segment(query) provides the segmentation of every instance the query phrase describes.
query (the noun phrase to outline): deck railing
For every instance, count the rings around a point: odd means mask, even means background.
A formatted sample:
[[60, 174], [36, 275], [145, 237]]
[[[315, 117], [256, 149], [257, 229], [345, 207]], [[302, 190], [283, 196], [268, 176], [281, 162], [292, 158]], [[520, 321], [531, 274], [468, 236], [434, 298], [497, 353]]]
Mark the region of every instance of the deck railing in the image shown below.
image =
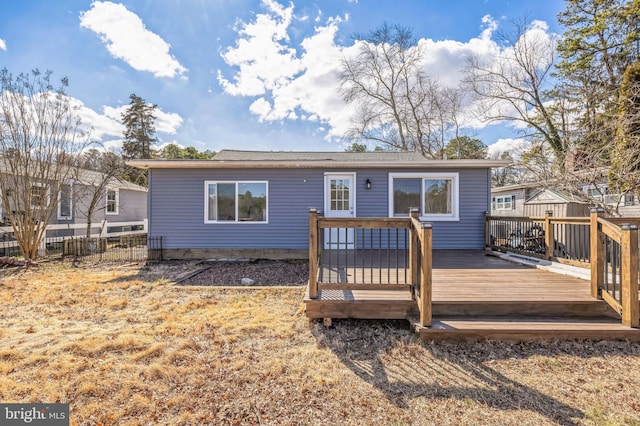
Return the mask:
[[[639, 287], [638, 223], [615, 223], [609, 219], [603, 217], [603, 209], [594, 209], [591, 213], [591, 292], [593, 297], [602, 298], [622, 316], [622, 324], [637, 328], [640, 324], [640, 311], [638, 295]], [[620, 222], [625, 220], [616, 218], [615, 222]]]
[[551, 212], [547, 212], [544, 217], [529, 217], [485, 216], [485, 232], [486, 246], [496, 250], [509, 251], [588, 268], [590, 260], [590, 219], [586, 217], [553, 217]]
[[410, 289], [418, 305], [421, 325], [431, 325], [431, 244], [432, 240], [430, 224], [419, 222], [417, 211], [412, 211], [409, 218], [325, 218], [315, 209], [309, 209], [309, 297], [313, 299], [318, 298], [318, 291], [335, 289], [350, 290], [366, 290], [373, 291], [405, 288]]
[[605, 218], [603, 208], [592, 209], [590, 217], [577, 217], [555, 218], [548, 211], [544, 218], [528, 217], [485, 216], [485, 240], [486, 246], [496, 250], [514, 252], [573, 265], [590, 268], [592, 296], [603, 299], [621, 315], [623, 324], [638, 328], [640, 320], [640, 310], [638, 302], [640, 260], [638, 255], [640, 218]]

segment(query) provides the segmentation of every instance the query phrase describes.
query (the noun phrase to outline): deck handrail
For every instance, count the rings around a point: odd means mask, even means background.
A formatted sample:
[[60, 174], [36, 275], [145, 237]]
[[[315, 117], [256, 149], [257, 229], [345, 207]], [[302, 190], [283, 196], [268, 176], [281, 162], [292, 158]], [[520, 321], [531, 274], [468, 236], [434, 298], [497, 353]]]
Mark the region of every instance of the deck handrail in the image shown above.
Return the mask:
[[[405, 258], [405, 269], [408, 263], [408, 279], [405, 271], [404, 279], [408, 281], [407, 288], [412, 288], [412, 295], [417, 303], [420, 316], [420, 325], [427, 326], [431, 324], [432, 266], [432, 228], [430, 223], [419, 222], [418, 212], [412, 210], [409, 217], [397, 218], [391, 217], [363, 218], [325, 218], [316, 208], [309, 208], [309, 276], [308, 295], [310, 299], [317, 299], [319, 290], [328, 288], [359, 289], [365, 288], [372, 291], [389, 288], [388, 284], [343, 284], [319, 283], [320, 270], [323, 248], [323, 229], [384, 230], [400, 230], [404, 229], [401, 241], [409, 242], [408, 253], [408, 259]], [[383, 244], [380, 237], [376, 244]], [[353, 246], [357, 246], [358, 242], [354, 241]], [[398, 263], [396, 258], [396, 269]], [[336, 245], [340, 247], [340, 242]]]
[[[592, 251], [591, 276], [591, 286], [592, 296], [600, 298], [604, 300], [622, 316], [622, 324], [632, 327], [640, 327], [640, 311], [638, 295], [639, 287], [638, 277], [639, 259], [638, 227], [637, 223], [621, 223], [623, 220], [615, 220], [616, 224], [608, 218], [603, 217], [604, 209], [592, 209], [590, 218], [592, 225], [591, 239]], [[612, 250], [606, 249], [612, 245]], [[611, 277], [612, 284], [608, 285]], [[635, 219], [629, 222], [637, 222]], [[619, 286], [617, 282], [619, 277]]]
[[589, 233], [590, 221], [589, 217], [554, 217], [549, 210], [544, 217], [496, 216], [485, 212], [485, 246], [495, 250], [510, 251], [530, 256], [582, 267], [589, 268]]

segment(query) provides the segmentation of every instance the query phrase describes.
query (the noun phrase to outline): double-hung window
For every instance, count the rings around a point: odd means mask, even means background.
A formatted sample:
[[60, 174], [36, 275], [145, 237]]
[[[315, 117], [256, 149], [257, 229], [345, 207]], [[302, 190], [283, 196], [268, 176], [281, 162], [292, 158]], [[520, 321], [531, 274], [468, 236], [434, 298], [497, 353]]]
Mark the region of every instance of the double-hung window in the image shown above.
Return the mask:
[[119, 191], [116, 189], [107, 189], [106, 194], [106, 214], [111, 215], [117, 215], [119, 211]]
[[389, 212], [391, 217], [402, 217], [408, 215], [410, 208], [419, 208], [421, 219], [435, 221], [459, 221], [459, 173], [389, 173]]
[[239, 222], [260, 223], [267, 223], [268, 196], [268, 183], [264, 181], [205, 181], [205, 223], [235, 223]]

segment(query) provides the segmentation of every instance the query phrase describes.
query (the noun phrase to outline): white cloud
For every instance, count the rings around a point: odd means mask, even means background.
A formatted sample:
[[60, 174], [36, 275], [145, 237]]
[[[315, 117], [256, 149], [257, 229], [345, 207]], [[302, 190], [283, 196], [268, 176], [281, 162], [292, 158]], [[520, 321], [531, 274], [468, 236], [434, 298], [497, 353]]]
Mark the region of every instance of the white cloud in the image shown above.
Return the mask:
[[522, 156], [522, 154], [531, 148], [531, 143], [525, 139], [513, 138], [504, 138], [496, 140], [496, 142], [488, 146], [488, 156], [491, 158], [497, 158], [504, 152], [509, 152], [514, 159], [517, 160]]
[[254, 23], [248, 23], [240, 22], [236, 31], [240, 37], [235, 46], [227, 48], [221, 55], [227, 64], [240, 68], [234, 77], [235, 84], [227, 80], [218, 71], [218, 80], [226, 92], [232, 95], [251, 96], [259, 96], [268, 91], [276, 89], [285, 84], [303, 69], [300, 61], [296, 56], [295, 48], [288, 46], [289, 40], [287, 30], [293, 18], [293, 3], [287, 9], [272, 0], [263, 0], [263, 4], [268, 8], [270, 14], [258, 14]]
[[[222, 51], [221, 55], [226, 63], [236, 71], [232, 78], [225, 78], [222, 70], [217, 70], [218, 81], [226, 94], [233, 96], [242, 96], [255, 98], [249, 109], [261, 121], [301, 120], [315, 121], [320, 125], [327, 125], [327, 138], [343, 136], [349, 128], [355, 107], [346, 105], [340, 95], [338, 75], [342, 58], [356, 53], [358, 40], [350, 46], [337, 46], [335, 40], [340, 24], [348, 19], [347, 15], [325, 19], [323, 24], [318, 21], [322, 14], [319, 10], [314, 33], [305, 39], [297, 46], [293, 46], [288, 34], [293, 31], [292, 23], [302, 24], [302, 19], [294, 16], [294, 4], [289, 2], [287, 8], [272, 0], [262, 0], [266, 12], [255, 16], [252, 22], [239, 22], [236, 29], [238, 36], [235, 44]], [[466, 41], [420, 39], [417, 47], [423, 51], [425, 72], [435, 78], [445, 87], [456, 87], [461, 83], [467, 59], [474, 54], [482, 60], [490, 61], [501, 55], [510, 55], [510, 47], [498, 45], [492, 38], [498, 27], [497, 21], [488, 15], [482, 18], [482, 28], [478, 36]], [[463, 113], [462, 121], [467, 128], [484, 128], [487, 124], [476, 118], [468, 107]], [[549, 36], [546, 24], [540, 21], [534, 21], [530, 28], [529, 36]]]
[[[129, 105], [125, 105], [117, 107], [102, 106], [101, 112], [96, 111], [88, 107], [81, 101], [75, 98], [70, 98], [71, 104], [77, 109], [77, 113], [81, 121], [81, 127], [85, 130], [90, 132], [91, 139], [108, 150], [117, 151], [122, 147], [124, 128], [120, 117]], [[155, 115], [156, 115], [155, 125], [157, 133], [164, 134], [174, 135], [181, 126], [183, 121], [182, 117], [175, 113], [167, 113], [156, 107]]]
[[6, 51], [7, 49], [6, 42], [2, 39], [0, 39], [0, 50], [2, 50]]
[[124, 61], [136, 70], [152, 72], [156, 77], [169, 77], [182, 76], [187, 71], [170, 52], [170, 45], [159, 36], [146, 28], [141, 19], [123, 5], [105, 1], [96, 1], [91, 4], [91, 9], [80, 14], [80, 25], [93, 31], [101, 37], [111, 55]]

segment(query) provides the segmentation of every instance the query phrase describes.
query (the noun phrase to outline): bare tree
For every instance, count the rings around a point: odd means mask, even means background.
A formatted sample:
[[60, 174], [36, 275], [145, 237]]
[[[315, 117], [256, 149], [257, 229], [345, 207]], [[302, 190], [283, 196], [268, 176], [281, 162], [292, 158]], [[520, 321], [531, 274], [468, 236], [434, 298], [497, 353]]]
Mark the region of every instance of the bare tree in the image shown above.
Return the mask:
[[357, 110], [349, 136], [387, 146], [392, 149], [405, 151], [410, 150], [416, 151], [429, 158], [441, 158], [443, 148], [460, 127], [456, 117], [461, 105], [461, 95], [453, 89], [445, 89], [423, 71], [423, 55], [410, 30], [406, 28], [385, 24], [367, 35], [359, 36], [358, 51], [354, 57], [344, 58], [339, 78], [345, 100], [356, 105]]
[[492, 57], [472, 56], [467, 63], [465, 83], [475, 96], [477, 114], [483, 120], [489, 122], [504, 121], [520, 123], [529, 130], [528, 136], [532, 139], [546, 144], [550, 147], [557, 160], [558, 164], [562, 164], [568, 148], [567, 121], [562, 103], [552, 96], [550, 79], [555, 57], [555, 39], [532, 25], [525, 19], [520, 22], [515, 22], [511, 32], [499, 34], [498, 44], [505, 47]]
[[37, 70], [15, 76], [4, 69], [0, 71], [0, 149], [2, 156], [0, 186], [2, 206], [23, 256], [30, 262], [37, 257], [40, 244], [52, 215], [57, 209], [61, 183], [68, 181], [74, 168], [75, 152], [79, 152], [88, 142], [87, 136], [80, 128], [77, 112], [65, 92], [68, 82], [66, 78], [62, 79], [59, 87], [54, 88], [50, 71], [43, 73]]

